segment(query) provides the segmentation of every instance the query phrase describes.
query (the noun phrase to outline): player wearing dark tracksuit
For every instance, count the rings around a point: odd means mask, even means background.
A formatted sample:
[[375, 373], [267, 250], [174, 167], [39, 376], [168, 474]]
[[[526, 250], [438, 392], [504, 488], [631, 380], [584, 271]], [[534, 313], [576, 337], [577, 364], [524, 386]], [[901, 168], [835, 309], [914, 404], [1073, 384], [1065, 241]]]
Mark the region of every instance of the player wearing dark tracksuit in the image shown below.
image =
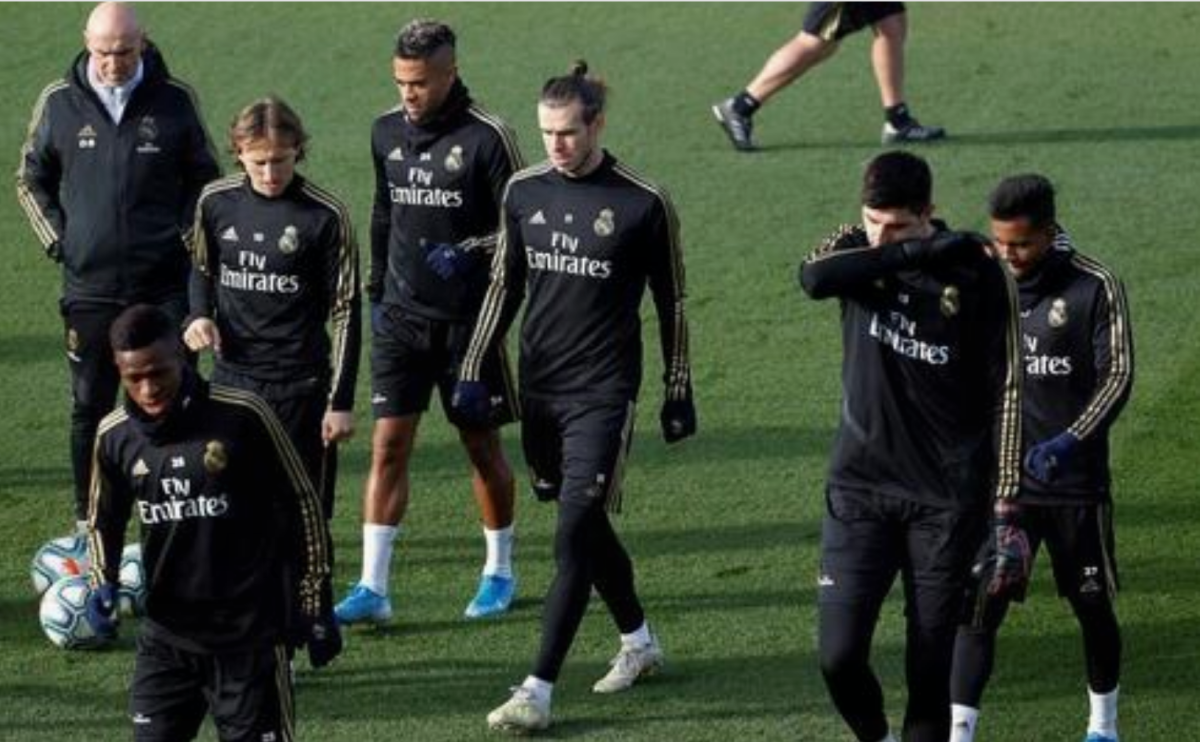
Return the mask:
[[481, 358], [502, 339], [523, 300], [526, 307], [520, 337], [520, 387], [523, 413], [522, 440], [534, 492], [542, 500], [558, 500], [555, 558], [557, 570], [546, 600], [541, 648], [530, 676], [509, 702], [488, 716], [492, 727], [535, 729], [549, 725], [550, 692], [582, 619], [593, 588], [603, 598], [622, 636], [622, 651], [609, 675], [593, 687], [598, 692], [622, 691], [662, 662], [662, 653], [649, 630], [634, 588], [633, 567], [605, 512], [618, 506], [642, 373], [641, 301], [648, 285], [658, 314], [665, 382], [664, 435], [670, 443], [695, 432], [684, 303], [684, 276], [677, 218], [668, 195], [599, 147], [604, 88], [581, 72], [548, 82], [538, 109], [549, 161], [516, 174], [504, 194], [500, 245], [492, 267], [492, 279], [456, 391], [456, 406], [485, 410], [489, 390], [479, 381]]
[[[192, 249], [195, 266], [191, 286], [192, 319], [215, 318], [220, 344], [214, 367], [213, 381], [253, 391], [267, 401], [288, 430], [315, 485], [320, 492], [327, 517], [332, 514], [337, 448], [322, 434], [326, 413], [352, 411], [361, 341], [357, 248], [348, 212], [339, 199], [297, 174], [279, 185], [280, 193], [267, 196], [256, 190], [254, 174], [243, 174], [216, 181], [205, 188], [198, 206]], [[277, 100], [263, 100], [246, 109], [250, 111], [282, 105]], [[251, 143], [269, 141], [257, 135], [246, 140]]]
[[800, 277], [804, 290], [816, 299], [840, 299], [844, 353], [842, 414], [829, 471], [819, 580], [820, 662], [833, 702], [860, 741], [890, 740], [880, 686], [868, 663], [871, 640], [883, 601], [897, 573], [902, 577], [906, 602], [908, 706], [904, 724], [904, 741], [944, 741], [948, 733], [947, 689], [954, 635], [971, 558], [983, 535], [992, 498], [1009, 498], [1016, 492], [1019, 372], [1017, 365], [1015, 291], [1001, 263], [985, 254], [982, 243], [930, 220], [931, 177], [923, 160], [904, 153], [887, 153], [869, 165], [864, 187], [863, 226], [842, 228], [802, 262]]
[[[97, 10], [88, 23], [89, 49], [78, 56], [64, 77], [47, 86], [36, 102], [17, 177], [17, 195], [47, 256], [62, 265], [63, 286], [60, 304], [72, 385], [70, 448], [73, 467], [76, 521], [85, 520], [92, 448], [98, 422], [113, 408], [118, 386], [107, 338], [109, 325], [124, 308], [139, 301], [157, 304], [181, 324], [187, 312], [188, 259], [182, 235], [191, 226], [194, 206], [202, 186], [220, 174], [191, 89], [170, 75], [158, 49], [146, 42], [127, 9]], [[119, 24], [126, 51], [138, 52], [112, 80], [97, 60], [113, 51], [106, 47], [113, 24]], [[119, 89], [126, 102], [110, 111], [101, 95]]]
[[[1021, 481], [1019, 521], [1028, 535], [1033, 555], [1044, 540], [1049, 553], [1059, 595], [1068, 600], [1082, 629], [1091, 710], [1087, 739], [1095, 742], [1116, 741], [1116, 701], [1120, 670], [1121, 638], [1113, 605], [1117, 584], [1113, 529], [1108, 433], [1130, 395], [1134, 368], [1132, 335], [1125, 292], [1119, 280], [1103, 264], [1078, 252], [1066, 231], [1054, 221], [1053, 188], [1042, 176], [1025, 175], [1004, 180], [992, 195], [992, 225], [995, 247], [1016, 273], [1020, 296], [1024, 381], [1022, 434], [1025, 469]], [[1009, 606], [1009, 599], [990, 597], [981, 589], [957, 640], [951, 692], [955, 722], [953, 741], [973, 741], [981, 699], [993, 667], [996, 634]], [[986, 579], [993, 558], [990, 543], [981, 554], [978, 572]]]
[[146, 614], [141, 623], [129, 711], [136, 740], [192, 740], [209, 709], [222, 740], [293, 739], [290, 673], [283, 652], [287, 644], [308, 643], [314, 666], [326, 663], [341, 649], [328, 600], [328, 535], [316, 494], [287, 435], [265, 402], [251, 393], [206, 383], [184, 362], [176, 325], [153, 306], [136, 305], [114, 320], [112, 341], [127, 400], [103, 421], [96, 441], [89, 521], [95, 588], [88, 605], [93, 624], [104, 637], [114, 635], [113, 610], [123, 539], [131, 516], [139, 522], [147, 588]]

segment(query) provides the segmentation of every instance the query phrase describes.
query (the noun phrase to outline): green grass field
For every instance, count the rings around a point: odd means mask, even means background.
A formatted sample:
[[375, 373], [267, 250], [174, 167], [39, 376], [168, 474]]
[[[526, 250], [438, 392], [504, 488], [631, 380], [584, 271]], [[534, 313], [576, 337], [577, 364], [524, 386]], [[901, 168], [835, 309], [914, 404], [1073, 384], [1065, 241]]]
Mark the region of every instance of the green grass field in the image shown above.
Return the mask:
[[[668, 672], [627, 696], [594, 698], [587, 689], [616, 647], [614, 629], [598, 604], [586, 619], [556, 693], [554, 738], [625, 740], [851, 740], [828, 700], [815, 661], [815, 576], [825, 463], [838, 413], [840, 353], [836, 306], [803, 299], [793, 280], [799, 259], [837, 223], [856, 220], [860, 167], [878, 151], [880, 114], [864, 36], [853, 37], [839, 56], [772, 102], [757, 119], [761, 154], [736, 155], [713, 122], [707, 106], [742, 85], [799, 23], [802, 7], [782, 4], [436, 4], [161, 4], [144, 6], [141, 16], [176, 74], [196, 86], [215, 140], [241, 104], [271, 91], [295, 105], [315, 138], [306, 174], [348, 200], [364, 241], [370, 202], [369, 126], [374, 116], [395, 103], [389, 62], [394, 31], [414, 14], [442, 17], [459, 30], [461, 71], [478, 98], [517, 127], [528, 160], [541, 159], [533, 111], [540, 83], [582, 55], [614, 86], [606, 145], [674, 194], [686, 242], [700, 437], [669, 451], [657, 436], [658, 361], [648, 362], [643, 416], [618, 525], [635, 560], [641, 594], [669, 655]], [[1059, 184], [1061, 217], [1081, 246], [1124, 276], [1131, 299], [1139, 365], [1133, 399], [1112, 436], [1126, 666], [1122, 684], [1122, 733], [1135, 742], [1194, 738], [1200, 728], [1200, 575], [1192, 548], [1200, 542], [1194, 429], [1200, 415], [1196, 182], [1200, 7], [1192, 4], [944, 4], [912, 6], [908, 95], [919, 117], [950, 128], [950, 141], [920, 150], [934, 164], [938, 210], [956, 226], [982, 228], [984, 195], [1001, 176], [1030, 169], [1044, 172]], [[351, 631], [346, 654], [328, 671], [299, 674], [299, 734], [307, 740], [466, 740], [490, 738], [482, 718], [528, 670], [539, 632], [540, 603], [550, 575], [552, 510], [521, 497], [517, 560], [523, 595], [510, 617], [472, 625], [459, 619], [483, 556], [462, 454], [439, 413], [427, 419], [413, 467], [414, 502], [392, 575], [399, 622], [389, 631]], [[124, 704], [133, 660], [129, 625], [117, 650], [83, 655], [55, 650], [40, 634], [26, 567], [38, 544], [68, 529], [70, 476], [66, 450], [69, 390], [57, 315], [58, 273], [41, 254], [12, 191], [0, 201], [0, 404], [6, 423], [0, 435], [0, 740], [129, 739]], [[1078, 630], [1042, 562], [1029, 603], [1014, 611], [1001, 640], [998, 669], [988, 695], [980, 741], [1081, 739], [1087, 710]], [[14, 171], [33, 101], [77, 52], [88, 6], [0, 4], [0, 163]], [[359, 575], [359, 504], [370, 421], [361, 404], [358, 436], [345, 450], [336, 527], [338, 589]], [[874, 655], [895, 725], [903, 705], [903, 622], [894, 595], [879, 626]], [[514, 432], [508, 433], [510, 457], [520, 461]]]

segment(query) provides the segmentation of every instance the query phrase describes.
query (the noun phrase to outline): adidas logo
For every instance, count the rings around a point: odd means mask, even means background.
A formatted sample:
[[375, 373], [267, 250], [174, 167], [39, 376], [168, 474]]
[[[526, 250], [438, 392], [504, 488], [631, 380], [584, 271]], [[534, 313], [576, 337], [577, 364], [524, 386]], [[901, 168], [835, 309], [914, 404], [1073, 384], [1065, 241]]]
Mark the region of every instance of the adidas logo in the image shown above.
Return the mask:
[[540, 210], [533, 215], [528, 224], [535, 225], [546, 225], [546, 220], [543, 212], [544, 211]]
[[239, 242], [239, 237], [235, 227], [231, 226], [221, 233], [220, 238], [226, 241], [235, 242]]
[[134, 477], [143, 477], [149, 475], [149, 470], [144, 460], [139, 458], [132, 470], [131, 475]]
[[82, 138], [96, 137], [97, 136], [96, 132], [90, 124], [86, 125], [78, 132], [77, 137]]
[[387, 160], [392, 161], [404, 161], [404, 155], [402, 150], [400, 147], [396, 147], [387, 155]]
[[383, 404], [387, 402], [389, 398], [385, 395], [380, 393], [375, 393], [370, 400], [373, 405]]

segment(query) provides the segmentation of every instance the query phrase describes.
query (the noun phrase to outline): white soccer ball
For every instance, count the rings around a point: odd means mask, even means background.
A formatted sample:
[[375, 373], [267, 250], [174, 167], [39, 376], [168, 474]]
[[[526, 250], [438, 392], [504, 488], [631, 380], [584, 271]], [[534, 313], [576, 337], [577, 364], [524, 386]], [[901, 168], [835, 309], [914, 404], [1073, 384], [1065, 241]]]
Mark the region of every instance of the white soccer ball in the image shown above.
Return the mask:
[[87, 576], [66, 576], [53, 584], [42, 597], [39, 612], [39, 620], [44, 633], [54, 645], [66, 649], [75, 649], [95, 647], [104, 643], [97, 636], [86, 615], [87, 600], [92, 591]]
[[145, 570], [142, 559], [142, 552], [141, 545], [137, 543], [126, 545], [123, 551], [119, 571], [119, 608], [121, 615], [138, 617], [144, 614], [147, 595], [147, 582]]
[[38, 595], [42, 595], [61, 578], [71, 576], [86, 575], [90, 567], [86, 539], [81, 535], [73, 535], [54, 539], [43, 544], [36, 552], [31, 562], [30, 573], [33, 586]]

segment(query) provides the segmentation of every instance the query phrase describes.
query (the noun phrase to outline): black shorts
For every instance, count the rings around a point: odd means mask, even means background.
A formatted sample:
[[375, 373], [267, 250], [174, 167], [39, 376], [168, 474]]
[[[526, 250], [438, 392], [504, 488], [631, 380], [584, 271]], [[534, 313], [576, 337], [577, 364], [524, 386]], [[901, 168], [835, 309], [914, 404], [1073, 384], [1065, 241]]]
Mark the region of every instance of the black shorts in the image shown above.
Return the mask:
[[129, 710], [136, 742], [171, 742], [194, 739], [207, 712], [211, 710], [217, 733], [222, 742], [260, 742], [266, 739], [289, 740], [294, 738], [293, 698], [289, 666], [283, 646], [266, 646], [256, 649], [220, 654], [190, 652], [143, 633], [138, 638]]
[[265, 381], [230, 369], [217, 362], [212, 375], [212, 382], [251, 392], [262, 398], [279, 419], [297, 451], [322, 503], [326, 519], [332, 519], [337, 469], [337, 445], [326, 446], [322, 437], [322, 425], [328, 406], [329, 395], [328, 380], [320, 375], [290, 381]]
[[888, 17], [905, 11], [904, 3], [819, 2], [811, 4], [803, 20], [803, 31], [826, 41], [837, 41], [864, 28], [871, 26]]
[[[65, 346], [71, 374], [73, 399], [76, 409], [91, 409], [97, 421], [113, 408], [120, 382], [109, 340], [109, 331], [113, 322], [128, 307], [116, 304], [64, 301], [59, 304], [64, 323]], [[186, 294], [165, 299], [157, 304], [171, 319], [180, 328], [188, 310]]]
[[881, 605], [898, 573], [902, 574], [908, 611], [925, 627], [953, 625], [961, 620], [970, 566], [987, 524], [984, 513], [963, 512], [880, 495], [832, 488], [826, 495], [827, 512], [823, 520], [821, 563], [818, 585], [818, 602], [873, 606]]
[[[375, 419], [408, 416], [425, 412], [429, 406], [434, 387], [438, 388], [446, 417], [459, 428], [467, 427], [452, 410], [450, 402], [461, 365], [471, 339], [473, 325], [427, 319], [387, 304], [383, 309], [380, 324], [373, 335], [371, 355], [372, 385], [371, 403]], [[518, 411], [513, 377], [505, 349], [501, 347], [485, 356], [480, 375], [492, 396], [491, 427], [498, 427], [517, 419]]]
[[[1018, 523], [1028, 535], [1032, 553], [1036, 555], [1043, 541], [1049, 553], [1058, 595], [1070, 599], [1114, 599], [1118, 586], [1118, 579], [1111, 503], [1048, 505], [1028, 503], [1023, 505], [1018, 517]], [[995, 547], [994, 540], [989, 537], [980, 550], [975, 571], [983, 587], [990, 579]]]
[[634, 402], [555, 402], [525, 397], [522, 401], [522, 444], [535, 495], [541, 500], [568, 500], [588, 505], [602, 504], [609, 510], [619, 511], [623, 474], [633, 435], [636, 406]]

